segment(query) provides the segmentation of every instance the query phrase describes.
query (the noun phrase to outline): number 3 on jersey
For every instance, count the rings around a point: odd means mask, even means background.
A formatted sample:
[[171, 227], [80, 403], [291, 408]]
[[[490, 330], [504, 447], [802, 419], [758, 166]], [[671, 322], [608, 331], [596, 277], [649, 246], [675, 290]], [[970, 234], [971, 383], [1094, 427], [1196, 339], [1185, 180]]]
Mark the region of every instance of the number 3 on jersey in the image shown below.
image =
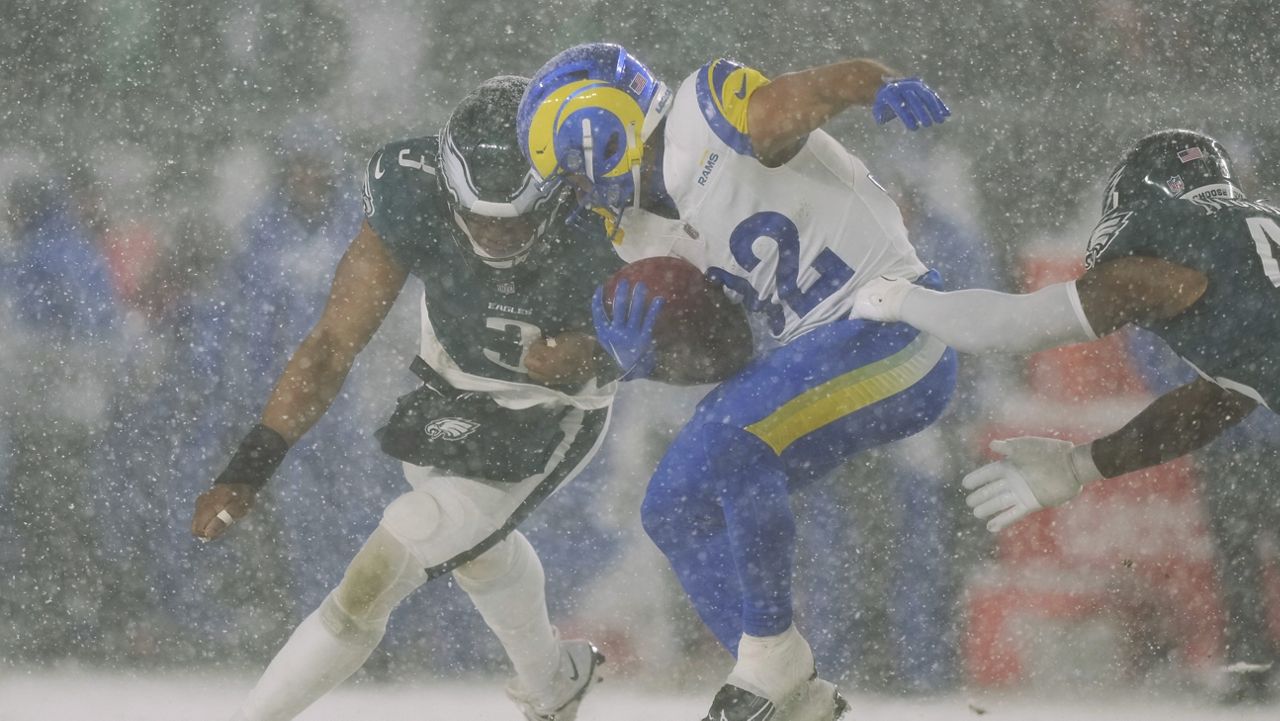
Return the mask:
[[[775, 276], [777, 296], [798, 316], [802, 318], [851, 280], [855, 271], [829, 248], [824, 248], [810, 265], [810, 270], [817, 273], [817, 278], [806, 288], [800, 288], [801, 254], [798, 229], [793, 221], [778, 212], [764, 211], [752, 215], [735, 227], [729, 238], [730, 250], [736, 262], [747, 272], [753, 271], [762, 260], [754, 251], [753, 246], [757, 238], [769, 238], [777, 244], [778, 254]], [[744, 279], [719, 268], [710, 268], [707, 275], [744, 297], [744, 303], [749, 310], [766, 312], [771, 329], [776, 334], [781, 332], [785, 323], [781, 307], [760, 298], [756, 290]]]
[[482, 350], [483, 355], [493, 363], [508, 370], [519, 373], [528, 373], [523, 364], [524, 355], [530, 344], [542, 337], [542, 330], [534, 324], [508, 318], [490, 317], [484, 321], [489, 332]]
[[1272, 245], [1280, 246], [1280, 228], [1273, 218], [1266, 217], [1254, 217], [1245, 219], [1249, 229], [1266, 275], [1276, 287], [1280, 287], [1280, 266], [1273, 252]]

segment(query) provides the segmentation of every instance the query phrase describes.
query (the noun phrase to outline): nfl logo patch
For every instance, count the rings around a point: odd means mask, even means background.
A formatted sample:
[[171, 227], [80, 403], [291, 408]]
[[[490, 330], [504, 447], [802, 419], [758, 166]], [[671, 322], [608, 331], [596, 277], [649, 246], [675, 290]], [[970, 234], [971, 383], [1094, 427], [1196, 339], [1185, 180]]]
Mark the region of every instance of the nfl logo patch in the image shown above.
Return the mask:
[[629, 89], [631, 93], [638, 96], [643, 92], [647, 85], [647, 81], [644, 76], [638, 74], [634, 76], [629, 85]]
[[1167, 185], [1170, 191], [1175, 195], [1181, 194], [1185, 188], [1184, 182], [1180, 175], [1176, 175], [1169, 178], [1167, 182]]
[[1203, 156], [1201, 149], [1197, 147], [1191, 147], [1178, 152], [1177, 155], [1180, 160], [1183, 164], [1196, 160], [1201, 159]]

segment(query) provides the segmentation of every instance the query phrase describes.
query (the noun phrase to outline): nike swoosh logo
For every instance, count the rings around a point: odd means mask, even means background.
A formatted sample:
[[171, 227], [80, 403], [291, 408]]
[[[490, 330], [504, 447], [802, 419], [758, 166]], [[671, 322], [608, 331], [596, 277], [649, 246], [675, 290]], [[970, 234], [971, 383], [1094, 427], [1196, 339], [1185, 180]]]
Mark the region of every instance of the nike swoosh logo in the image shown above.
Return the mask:
[[579, 672], [576, 663], [570, 654], [569, 659], [571, 665], [572, 671], [569, 680], [571, 681], [575, 681], [579, 679]]
[[747, 90], [747, 77], [744, 75], [742, 79], [742, 83], [740, 88], [736, 93], [735, 91], [735, 96], [740, 99], [745, 99]]
[[383, 176], [385, 171], [382, 170], [380, 165], [382, 157], [382, 154], [380, 153], [375, 161], [374, 178], [379, 179]]

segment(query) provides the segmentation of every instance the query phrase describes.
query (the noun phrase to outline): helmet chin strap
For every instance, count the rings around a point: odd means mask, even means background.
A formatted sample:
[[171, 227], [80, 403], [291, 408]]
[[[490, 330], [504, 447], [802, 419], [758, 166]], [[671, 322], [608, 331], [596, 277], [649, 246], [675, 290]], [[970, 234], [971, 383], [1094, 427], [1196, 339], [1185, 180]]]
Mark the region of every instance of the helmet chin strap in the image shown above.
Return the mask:
[[640, 181], [641, 169], [641, 148], [638, 137], [638, 131], [634, 123], [631, 123], [627, 135], [627, 155], [632, 178], [633, 194], [633, 207], [639, 208], [641, 200], [641, 185]]
[[643, 124], [640, 130], [640, 141], [646, 141], [669, 112], [672, 92], [665, 83], [658, 81], [648, 110], [645, 114]]

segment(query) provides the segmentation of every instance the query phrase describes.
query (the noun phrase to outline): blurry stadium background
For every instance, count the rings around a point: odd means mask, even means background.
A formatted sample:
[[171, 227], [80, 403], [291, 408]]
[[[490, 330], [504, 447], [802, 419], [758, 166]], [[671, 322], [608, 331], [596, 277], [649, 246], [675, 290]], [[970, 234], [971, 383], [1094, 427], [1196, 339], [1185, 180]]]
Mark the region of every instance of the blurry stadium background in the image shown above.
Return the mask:
[[[351, 0], [183, 3], [122, 0], [111, 2], [7, 2], [0, 31], [0, 467], [0, 671], [69, 664], [102, 669], [209, 668], [256, 674], [300, 618], [322, 599], [402, 483], [397, 466], [378, 454], [371, 434], [414, 380], [406, 368], [417, 346], [417, 293], [408, 292], [358, 365], [334, 411], [292, 453], [257, 512], [221, 542], [201, 547], [188, 536], [189, 508], [256, 416], [274, 377], [321, 307], [332, 268], [359, 221], [358, 179], [366, 159], [387, 140], [435, 133], [455, 102], [480, 80], [501, 73], [531, 74], [559, 48], [600, 38], [624, 44], [672, 85], [709, 59], [726, 55], [774, 74], [853, 56], [872, 56], [932, 84], [955, 113], [945, 126], [912, 135], [855, 108], [829, 126], [899, 199], [922, 254], [955, 287], [1031, 288], [1076, 274], [1107, 175], [1130, 142], [1159, 127], [1188, 126], [1220, 137], [1257, 197], [1280, 188], [1280, 51], [1272, 1], [1005, 0], [680, 3]], [[1112, 484], [992, 540], [966, 512], [958, 482], [994, 436], [1032, 432], [1086, 438], [1117, 426], [1181, 371], [1148, 339], [1133, 334], [1030, 358], [964, 359], [964, 392], [937, 430], [869, 456], [805, 493], [800, 606], [825, 674], [866, 692], [927, 693], [960, 688], [1178, 688], [1210, 695], [1229, 656], [1223, 576], [1206, 481], [1248, 494], [1263, 506], [1280, 436], [1262, 420], [1208, 454]], [[620, 395], [609, 443], [590, 470], [544, 506], [528, 535], [545, 557], [553, 616], [567, 635], [587, 634], [605, 647], [615, 673], [673, 687], [714, 683], [729, 663], [698, 623], [638, 522], [638, 501], [652, 464], [697, 399], [697, 392], [635, 383]], [[393, 618], [387, 640], [361, 675], [376, 679], [505, 674], [500, 650], [460, 592], [444, 580], [420, 591]], [[1280, 631], [1280, 582], [1266, 574], [1263, 594], [1246, 600]], [[18, 267], [39, 269], [40, 291], [19, 293]]]

